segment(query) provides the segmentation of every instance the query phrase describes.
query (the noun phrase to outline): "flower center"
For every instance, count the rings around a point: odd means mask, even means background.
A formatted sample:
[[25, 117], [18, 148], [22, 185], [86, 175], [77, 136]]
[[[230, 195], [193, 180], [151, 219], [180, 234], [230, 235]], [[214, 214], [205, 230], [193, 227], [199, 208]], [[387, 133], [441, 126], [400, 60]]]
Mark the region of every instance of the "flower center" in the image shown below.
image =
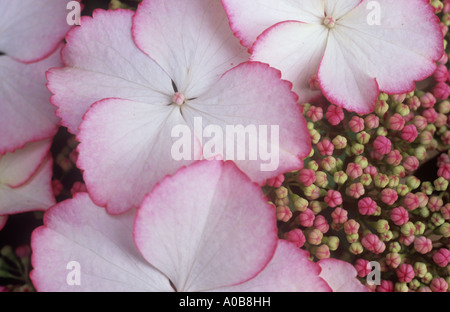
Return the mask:
[[186, 98], [185, 98], [184, 94], [177, 92], [173, 95], [172, 100], [172, 102], [180, 106], [184, 104], [186, 102]]
[[335, 27], [336, 23], [336, 20], [332, 17], [330, 16], [328, 16], [324, 18], [323, 23], [326, 27], [330, 28], [330, 29]]

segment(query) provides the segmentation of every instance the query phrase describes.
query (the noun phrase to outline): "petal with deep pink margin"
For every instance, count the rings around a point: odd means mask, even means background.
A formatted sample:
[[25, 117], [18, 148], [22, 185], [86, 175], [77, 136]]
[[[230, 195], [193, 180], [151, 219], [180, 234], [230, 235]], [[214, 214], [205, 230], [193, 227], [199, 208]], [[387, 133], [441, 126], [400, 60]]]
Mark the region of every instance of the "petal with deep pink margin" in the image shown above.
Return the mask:
[[81, 142], [78, 147], [79, 155], [77, 164], [84, 172], [84, 178], [88, 189], [95, 203], [101, 206], [106, 206], [109, 213], [118, 214], [138, 206], [147, 192], [166, 175], [175, 173], [181, 166], [190, 164], [193, 160], [186, 160], [174, 161], [172, 155], [172, 146], [177, 139], [172, 136], [172, 129], [176, 126], [186, 124], [177, 105], [162, 106], [119, 99], [107, 99], [97, 103], [86, 113], [77, 138]]
[[54, 94], [51, 99], [52, 103], [58, 107], [57, 113], [62, 119], [62, 124], [68, 128], [70, 132], [77, 134], [82, 117], [93, 103], [106, 98], [119, 98], [154, 103], [152, 104], [166, 105], [171, 103], [171, 97], [174, 93], [171, 80], [156, 63], [138, 49], [134, 44], [131, 33], [132, 17], [134, 12], [130, 10], [116, 10], [112, 11], [96, 10], [93, 14], [93, 18], [84, 16], [81, 20], [81, 26], [75, 28], [69, 32], [66, 38], [67, 44], [62, 51], [62, 57], [65, 67], [51, 69], [47, 74], [49, 90]]
[[375, 78], [367, 73], [362, 65], [368, 60], [357, 58], [361, 56], [357, 54], [359, 46], [350, 40], [345, 31], [337, 28], [329, 33], [326, 50], [318, 72], [318, 81], [325, 96], [333, 103], [343, 107], [350, 111], [354, 111], [358, 113], [369, 113], [373, 111], [379, 92], [378, 84]]
[[201, 0], [144, 0], [139, 6], [133, 19], [133, 34], [136, 44], [162, 67], [173, 80], [179, 92], [183, 93], [188, 98], [196, 98], [213, 86], [224, 72], [241, 63], [248, 60], [249, 55], [234, 36], [229, 26], [226, 14], [219, 1]]
[[0, 51], [22, 62], [34, 62], [42, 59], [51, 54], [62, 40], [71, 26], [67, 22], [67, 16], [69, 12], [66, 8], [68, 1], [52, 0], [41, 0], [38, 2], [31, 0], [12, 1], [8, 0], [0, 0]]
[[[434, 9], [427, 1], [419, 0], [400, 0], [396, 1], [382, 0], [377, 2], [380, 9], [380, 17], [378, 21], [372, 15], [377, 13], [374, 6], [373, 12], [366, 10], [370, 8], [368, 0], [364, 0], [357, 8], [346, 15], [339, 22], [335, 29], [345, 35], [339, 37], [339, 45], [352, 50], [354, 61], [359, 67], [363, 68], [370, 77], [376, 78], [381, 90], [390, 93], [405, 93], [414, 90], [414, 82], [422, 80], [431, 75], [436, 69], [435, 61], [441, 57], [443, 52], [443, 40], [438, 18], [434, 13]], [[340, 59], [335, 59], [334, 63], [339, 63]]]
[[3, 228], [6, 224], [8, 217], [7, 215], [1, 215], [0, 218], [0, 230], [4, 229]]
[[317, 74], [318, 68], [325, 51], [328, 33], [328, 29], [324, 25], [308, 24], [293, 21], [279, 23], [268, 29], [260, 36], [253, 46], [252, 51], [252, 60], [264, 62], [282, 71], [282, 77], [293, 83], [293, 89], [299, 96], [300, 101], [303, 103], [310, 101], [321, 94], [321, 90], [312, 90], [309, 83], [310, 79]]
[[[303, 165], [302, 160], [310, 153], [311, 147], [305, 120], [297, 103], [297, 97], [291, 90], [291, 83], [280, 79], [280, 72], [264, 64], [257, 62], [246, 62], [225, 73], [219, 81], [203, 96], [186, 103], [186, 108], [182, 108], [184, 117], [191, 124], [196, 117], [201, 117], [203, 122], [204, 134], [203, 146], [210, 144], [220, 146], [213, 140], [220, 140], [223, 146], [221, 155], [223, 160], [231, 160], [256, 183], [263, 184], [267, 179], [289, 171], [301, 169]], [[219, 126], [223, 135], [208, 139], [206, 135], [209, 125]]]
[[175, 176], [165, 178], [144, 200], [137, 213], [134, 228], [134, 234], [136, 245], [145, 258], [168, 277], [178, 291], [203, 291], [244, 282], [258, 274], [270, 261], [277, 247], [276, 222], [273, 208], [268, 204], [259, 187], [251, 183], [248, 177], [240, 171], [233, 162], [211, 161], [200, 161], [186, 168], [180, 169]]
[[19, 213], [36, 210], [45, 210], [55, 204], [55, 200], [51, 184], [52, 170], [52, 162], [51, 157], [47, 157], [33, 176], [24, 184], [15, 188], [10, 187], [5, 184], [0, 184], [0, 214], [2, 215]]
[[62, 202], [48, 210], [44, 216], [44, 226], [38, 228], [33, 232], [31, 240], [33, 270], [30, 274], [30, 278], [38, 291], [90, 291], [94, 292], [103, 291], [123, 292], [134, 291], [172, 291], [168, 279], [143, 259], [133, 242], [132, 227], [135, 210], [119, 216], [111, 216], [102, 208], [95, 206], [90, 199], [88, 193], [77, 193], [73, 199]]
[[49, 57], [39, 62], [31, 64], [23, 64], [7, 56], [0, 56], [0, 75], [2, 78], [0, 81], [0, 133], [2, 133], [2, 140], [0, 140], [0, 154], [13, 151], [24, 146], [27, 142], [43, 140], [53, 136], [56, 132], [58, 128], [59, 120], [55, 115], [55, 107], [51, 105], [49, 100], [51, 95], [46, 86], [45, 71], [52, 67], [61, 65], [59, 54], [59, 49]]
[[22, 149], [17, 150], [13, 153], [8, 153], [0, 156], [0, 183], [8, 185], [10, 187], [15, 188], [25, 183], [29, 180], [39, 167], [48, 154], [52, 141], [48, 139], [46, 140], [26, 144]]
[[236, 35], [244, 46], [251, 48], [259, 35], [268, 28], [280, 22], [289, 21], [299, 21], [307, 23], [321, 23], [324, 16], [324, 5], [323, 1], [311, 0], [305, 0], [301, 1], [295, 0], [222, 0], [223, 5], [230, 21], [230, 25]]
[[357, 273], [354, 267], [349, 263], [341, 260], [333, 259], [322, 259], [318, 263], [322, 270], [319, 276], [324, 279], [328, 284], [334, 292], [367, 292], [368, 290], [357, 278]]
[[221, 288], [214, 291], [235, 292], [326, 292], [331, 290], [327, 284], [319, 275], [321, 268], [315, 263], [308, 259], [308, 252], [300, 249], [293, 244], [283, 240], [279, 240], [276, 251], [270, 263], [265, 268], [265, 269], [254, 278], [246, 282], [233, 286]]

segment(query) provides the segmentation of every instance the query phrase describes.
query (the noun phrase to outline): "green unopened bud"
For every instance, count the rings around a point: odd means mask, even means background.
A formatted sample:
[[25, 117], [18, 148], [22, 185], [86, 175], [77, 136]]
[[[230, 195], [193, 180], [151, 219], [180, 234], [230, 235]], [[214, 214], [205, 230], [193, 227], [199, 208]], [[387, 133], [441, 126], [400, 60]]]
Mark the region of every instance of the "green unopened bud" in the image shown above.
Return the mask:
[[287, 197], [288, 195], [288, 190], [287, 188], [282, 186], [282, 187], [279, 188], [275, 190], [275, 195], [276, 193], [277, 198], [282, 199]]
[[385, 242], [387, 242], [393, 239], [393, 235], [394, 236], [392, 231], [390, 230], [389, 229], [386, 233], [380, 234], [380, 239]]
[[318, 163], [314, 160], [312, 160], [308, 162], [306, 166], [307, 169], [310, 169], [314, 171], [317, 171], [319, 167]]
[[321, 171], [316, 171], [315, 175], [316, 177], [316, 181], [314, 182], [317, 186], [322, 188], [326, 188], [328, 184], [328, 180], [327, 175], [325, 172]]
[[430, 214], [430, 212], [428, 208], [426, 207], [422, 207], [421, 209], [420, 207], [419, 214], [420, 216], [424, 218], [428, 218]]
[[380, 126], [377, 130], [376, 133], [379, 136], [387, 136], [388, 134], [388, 132], [386, 128]]
[[335, 169], [336, 165], [336, 159], [332, 156], [328, 156], [322, 160], [321, 164], [325, 171], [331, 172]]
[[397, 175], [391, 175], [387, 178], [389, 178], [389, 182], [387, 186], [390, 188], [395, 188], [399, 185], [400, 179]]
[[333, 178], [334, 182], [341, 185], [345, 183], [347, 181], [348, 177], [348, 175], [343, 171], [337, 171], [336, 173], [335, 171]]
[[363, 144], [367, 144], [370, 140], [371, 136], [367, 132], [363, 131], [356, 135], [356, 140], [357, 138], [358, 143]]
[[315, 191], [317, 187], [317, 186], [313, 184], [309, 186], [303, 188], [303, 193], [304, 191], [305, 196], [310, 197], [312, 196]]
[[343, 166], [343, 162], [341, 158], [337, 158], [336, 161], [336, 166], [334, 171], [333, 172], [337, 171], [338, 170], [342, 170]]
[[439, 227], [439, 233], [444, 236], [442, 237], [449, 238], [450, 236], [450, 225], [449, 223], [445, 223], [443, 224]]
[[[380, 117], [383, 117], [388, 110], [389, 109], [389, 105], [385, 102], [388, 100], [388, 96], [385, 97], [384, 96], [382, 100], [378, 100], [376, 103], [374, 112]], [[386, 98], [386, 100], [383, 99]], [[381, 95], [380, 96], [381, 98]]]
[[418, 220], [415, 224], [416, 229], [415, 234], [416, 235], [423, 235], [425, 231], [426, 227], [426, 226], [423, 222], [419, 221]]
[[313, 212], [316, 215], [320, 213], [323, 209], [325, 204], [321, 202], [317, 201], [311, 201], [309, 207]]
[[433, 182], [436, 191], [446, 191], [448, 187], [449, 182], [443, 177], [440, 177]]
[[0, 251], [0, 255], [4, 257], [11, 258], [9, 257], [14, 256], [14, 252], [11, 246], [7, 245], [3, 247], [2, 248]]
[[364, 250], [364, 249], [361, 243], [357, 242], [353, 242], [355, 243], [351, 243], [350, 247], [349, 245], [349, 250], [352, 254], [357, 255], [361, 254]]
[[354, 143], [351, 148], [351, 150], [350, 150], [352, 155], [362, 155], [360, 154], [364, 153], [364, 145], [359, 143]]
[[427, 131], [431, 133], [432, 134], [436, 133], [437, 129], [435, 125], [433, 124], [427, 124], [426, 128], [425, 126], [425, 131]]
[[412, 235], [414, 235], [416, 228], [415, 230], [415, 225], [410, 221], [401, 226], [401, 232], [404, 236], [408, 237]]
[[311, 139], [311, 141], [313, 144], [317, 144], [320, 141], [321, 137], [320, 133], [317, 130], [313, 129], [311, 130], [309, 130]]
[[332, 141], [333, 144], [337, 150], [344, 149], [347, 145], [347, 139], [344, 137], [340, 135], [337, 135]]
[[441, 213], [435, 212], [437, 213], [433, 213], [431, 217], [431, 221], [436, 227], [440, 226], [444, 224], [445, 220], [442, 215]]
[[397, 176], [401, 177], [405, 176], [405, 168], [401, 165], [397, 166], [396, 166], [392, 169], [392, 173]]
[[375, 227], [376, 231], [381, 234], [384, 233], [386, 233], [389, 229], [389, 224], [387, 220], [381, 219], [377, 221]]
[[413, 267], [415, 274], [415, 276], [421, 278], [425, 277], [426, 273], [428, 272], [426, 264], [422, 262], [416, 262]]
[[414, 176], [410, 176], [406, 178], [406, 185], [412, 190], [413, 190], [417, 189], [420, 185], [421, 181], [416, 177]]
[[372, 178], [370, 174], [363, 174], [360, 178], [360, 182], [365, 186], [369, 186], [372, 182]]
[[[308, 130], [313, 130], [314, 128], [314, 123], [312, 122], [307, 122], [307, 126]], [[303, 111], [306, 112], [308, 111]]]
[[374, 177], [374, 183], [376, 187], [380, 188], [384, 188], [388, 185], [389, 181], [389, 179], [387, 175], [380, 173]]
[[423, 182], [421, 187], [421, 191], [427, 195], [431, 195], [433, 193], [434, 189], [431, 183], [432, 182], [425, 181], [427, 182]]
[[312, 158], [313, 157], [315, 152], [313, 148], [312, 148], [309, 155], [308, 154], [308, 158]]
[[393, 253], [399, 253], [401, 250], [401, 246], [399, 242], [393, 242], [389, 244], [389, 251]]
[[366, 157], [359, 155], [355, 157], [355, 161], [354, 161], [355, 163], [360, 165], [363, 170], [369, 165], [368, 160]]
[[380, 92], [378, 98], [379, 101], [388, 101], [389, 99], [389, 95], [383, 92]]
[[400, 115], [404, 117], [405, 116], [409, 114], [410, 112], [410, 110], [408, 106], [404, 104], [399, 104], [398, 106], [397, 104], [395, 111], [400, 114]]
[[426, 159], [425, 158], [427, 157], [427, 153], [426, 149], [423, 145], [419, 145], [414, 151], [414, 155], [417, 159], [421, 161]]
[[403, 282], [397, 282], [396, 284], [395, 282], [394, 291], [397, 292], [408, 292], [409, 290], [408, 285], [407, 287], [407, 283]]
[[426, 130], [419, 134], [419, 140], [420, 144], [427, 146], [431, 143], [431, 141], [433, 138], [433, 134], [429, 131]]
[[307, 200], [301, 197], [298, 197], [294, 202], [294, 206], [297, 211], [303, 212], [307, 209], [309, 204]]
[[406, 194], [408, 194], [411, 190], [404, 184], [399, 184], [396, 188], [396, 190], [399, 196], [406, 196]]
[[416, 279], [414, 279], [408, 284], [410, 289], [413, 290], [417, 290], [421, 285], [421, 283]]
[[322, 240], [322, 242], [326, 244], [332, 252], [338, 249], [340, 241], [338, 237], [336, 236], [331, 236], [327, 237], [324, 237]]
[[[450, 101], [446, 100], [441, 102], [438, 105], [438, 109], [439, 113], [446, 115], [450, 113]], [[450, 19], [449, 17], [449, 21], [450, 23]], [[448, 24], [447, 26], [449, 26]], [[450, 18], [450, 15], [449, 16]]]
[[346, 240], [347, 238], [348, 243], [352, 244], [353, 243], [358, 242], [359, 238], [359, 234], [357, 233], [353, 233], [355, 234], [350, 234], [346, 235]]
[[426, 272], [428, 273], [425, 273], [424, 277], [421, 278], [421, 280], [424, 284], [428, 284], [432, 281], [433, 277], [433, 276], [430, 272]]

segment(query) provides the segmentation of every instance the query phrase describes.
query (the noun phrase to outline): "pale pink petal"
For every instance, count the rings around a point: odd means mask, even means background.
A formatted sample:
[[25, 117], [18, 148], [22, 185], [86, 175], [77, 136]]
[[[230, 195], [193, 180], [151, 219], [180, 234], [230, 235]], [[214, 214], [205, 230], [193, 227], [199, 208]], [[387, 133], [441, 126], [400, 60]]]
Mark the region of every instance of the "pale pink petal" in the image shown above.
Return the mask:
[[23, 62], [33, 62], [42, 59], [51, 54], [62, 40], [71, 26], [67, 22], [67, 16], [69, 12], [66, 7], [69, 1], [53, 0], [22, 0], [18, 1], [0, 0], [0, 51], [14, 58]]
[[[303, 164], [301, 160], [309, 154], [311, 149], [306, 126], [306, 122], [296, 102], [297, 98], [295, 94], [291, 92], [291, 83], [280, 79], [280, 72], [264, 64], [256, 62], [248, 62], [240, 65], [228, 72], [203, 96], [186, 103], [186, 108], [182, 108], [183, 115], [193, 129], [192, 121], [198, 117], [202, 117], [204, 133], [203, 146], [220, 141], [223, 146], [221, 155], [224, 160], [232, 160], [255, 182], [262, 184], [268, 179], [289, 171], [301, 169]], [[240, 126], [248, 131], [249, 136], [242, 145], [231, 129]], [[210, 139], [205, 136], [208, 125], [219, 126], [224, 137], [217, 136]], [[239, 156], [239, 149], [244, 153], [244, 157]], [[206, 155], [204, 150], [205, 159], [212, 155]], [[270, 155], [264, 155], [270, 151]]]
[[[336, 20], [341, 18], [345, 15], [350, 11], [356, 7], [363, 1], [359, 0], [323, 0], [324, 4], [324, 9], [327, 15], [332, 17]], [[367, 11], [365, 15], [366, 17], [367, 15]]]
[[46, 81], [45, 72], [51, 67], [61, 65], [59, 54], [59, 49], [49, 57], [39, 62], [31, 64], [24, 64], [14, 60], [8, 56], [4, 56], [0, 57], [0, 74], [1, 78], [0, 83], [0, 133], [2, 133], [2, 140], [0, 140], [0, 154], [13, 151], [24, 146], [27, 142], [42, 140], [53, 136], [56, 132], [58, 128], [59, 119], [54, 115], [55, 108], [49, 101], [51, 95], [46, 86]]
[[331, 290], [325, 281], [318, 276], [322, 269], [316, 264], [308, 259], [309, 255], [305, 250], [300, 249], [293, 244], [283, 240], [279, 240], [276, 251], [272, 259], [262, 272], [255, 277], [246, 282], [233, 286], [216, 289], [213, 291], [236, 292], [327, 292]]
[[134, 12], [127, 10], [118, 10], [110, 11], [96, 10], [92, 17], [82, 17], [81, 26], [75, 28], [69, 32], [66, 38], [67, 44], [62, 51], [62, 57], [66, 67], [51, 69], [47, 75], [49, 81], [48, 88], [54, 94], [51, 99], [52, 103], [58, 107], [57, 113], [62, 119], [62, 124], [67, 127], [73, 133], [78, 133], [78, 128], [83, 116], [92, 104], [105, 98], [119, 98], [148, 102], [161, 105], [169, 105], [173, 90], [171, 80], [153, 60], [139, 50], [134, 44], [131, 33], [131, 23]]
[[350, 111], [355, 111], [358, 113], [368, 113], [373, 111], [379, 92], [377, 81], [364, 70], [363, 64], [369, 60], [362, 58], [358, 52], [360, 47], [347, 36], [345, 31], [341, 31], [336, 29], [329, 33], [326, 51], [318, 71], [318, 79], [324, 95], [333, 103], [343, 107]]
[[29, 143], [22, 148], [17, 150], [13, 153], [8, 153], [4, 155], [0, 155], [0, 183], [8, 185], [10, 187], [15, 188], [27, 182], [33, 175], [40, 166], [40, 165], [47, 156], [51, 145], [51, 140], [45, 140], [32, 143]]
[[[381, 17], [377, 26], [368, 14], [377, 12], [368, 10], [369, 0], [365, 0], [356, 8], [339, 21], [334, 31], [344, 35], [336, 37], [338, 44], [351, 54], [355, 65], [365, 70], [368, 76], [376, 79], [381, 90], [390, 93], [405, 93], [414, 90], [414, 81], [420, 81], [434, 73], [436, 67], [435, 62], [441, 57], [443, 52], [443, 41], [437, 17], [428, 1], [418, 0], [400, 0], [396, 1], [386, 0], [376, 1], [379, 5]], [[342, 59], [334, 59], [333, 64], [340, 63]]]
[[[132, 230], [134, 210], [120, 216], [111, 216], [102, 208], [95, 206], [90, 199], [87, 193], [78, 193], [75, 198], [61, 203], [47, 211], [44, 216], [44, 226], [38, 228], [33, 232], [31, 241], [33, 270], [30, 274], [31, 280], [38, 291], [111, 291], [115, 292], [142, 291], [172, 291], [171, 287], [167, 278], [145, 261], [136, 248], [133, 241]], [[78, 277], [75, 270], [79, 268]], [[79, 275], [79, 286], [76, 282]]]
[[317, 74], [318, 68], [325, 51], [328, 32], [326, 27], [316, 24], [307, 24], [293, 21], [279, 23], [268, 29], [260, 36], [253, 46], [251, 59], [254, 60], [264, 62], [282, 71], [282, 77], [293, 83], [293, 90], [299, 95], [300, 103], [309, 102], [321, 94], [321, 90], [312, 90], [310, 84], [310, 79]]
[[232, 162], [212, 161], [204, 160], [182, 169], [175, 176], [165, 178], [144, 200], [137, 213], [134, 229], [135, 242], [144, 257], [169, 278], [178, 291], [206, 291], [243, 282], [257, 275], [267, 264], [273, 256], [277, 244], [276, 225], [273, 207], [268, 204], [259, 187], [253, 184]]
[[268, 28], [280, 22], [287, 21], [301, 21], [307, 23], [321, 23], [324, 15], [324, 6], [323, 1], [311, 0], [304, 0], [300, 1], [290, 0], [221, 0], [229, 18], [231, 27], [236, 35], [244, 46], [250, 48], [260, 34]]
[[175, 173], [177, 169], [192, 162], [194, 158], [189, 161], [175, 161], [171, 155], [172, 146], [177, 139], [171, 136], [173, 126], [185, 124], [178, 105], [169, 105], [163, 106], [118, 99], [106, 99], [93, 105], [84, 118], [78, 138], [81, 143], [78, 148], [79, 154], [77, 166], [84, 171], [84, 178], [88, 189], [96, 205], [106, 206], [108, 212], [115, 214], [121, 213], [139, 205], [145, 194], [159, 181], [166, 175]]
[[200, 0], [183, 1], [177, 0], [153, 0], [141, 2], [133, 20], [133, 35], [137, 45], [160, 65], [173, 80], [179, 92], [185, 94], [187, 98], [196, 98], [213, 86], [223, 73], [244, 61], [248, 60], [248, 55], [230, 29], [227, 17], [220, 1]]
[[18, 187], [14, 188], [0, 182], [0, 215], [13, 214], [36, 210], [44, 210], [55, 204], [55, 201], [51, 185], [52, 169], [52, 161], [50, 157], [47, 157], [33, 176], [24, 184]]
[[328, 284], [331, 288], [333, 292], [365, 292], [369, 290], [357, 279], [357, 272], [355, 268], [349, 263], [341, 260], [333, 259], [323, 259], [318, 262], [322, 270], [319, 276], [324, 279]]
[[0, 229], [1, 231], [6, 224], [8, 217], [7, 215], [4, 215], [0, 216]]

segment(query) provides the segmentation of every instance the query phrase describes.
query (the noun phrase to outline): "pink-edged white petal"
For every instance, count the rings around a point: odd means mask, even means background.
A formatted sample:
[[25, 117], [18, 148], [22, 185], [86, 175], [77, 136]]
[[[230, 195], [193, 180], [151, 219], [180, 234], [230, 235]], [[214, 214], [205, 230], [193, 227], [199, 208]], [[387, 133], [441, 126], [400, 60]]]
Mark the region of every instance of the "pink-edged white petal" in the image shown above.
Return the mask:
[[341, 260], [333, 259], [322, 259], [318, 263], [322, 270], [319, 276], [324, 279], [328, 284], [331, 288], [333, 292], [367, 292], [368, 290], [357, 278], [357, 273], [355, 268], [349, 263]]
[[8, 153], [4, 155], [0, 155], [0, 183], [8, 185], [9, 187], [16, 188], [25, 183], [29, 180], [40, 166], [43, 161], [47, 156], [51, 145], [51, 140], [45, 140], [32, 143], [29, 143], [22, 148], [17, 150], [13, 153]]
[[7, 215], [1, 215], [0, 218], [0, 230], [4, 229], [3, 228], [6, 224], [8, 217]]
[[130, 10], [117, 10], [111, 11], [95, 10], [92, 17], [85, 17], [81, 18], [81, 26], [75, 28], [69, 32], [66, 38], [67, 44], [62, 51], [62, 58], [66, 67], [51, 69], [47, 74], [49, 90], [54, 94], [51, 99], [52, 103], [58, 107], [57, 113], [62, 119], [62, 124], [67, 127], [73, 133], [77, 133], [82, 117], [92, 104], [105, 98], [119, 98], [152, 103], [162, 105], [170, 104], [173, 91], [171, 80], [153, 60], [139, 50], [134, 44], [131, 33], [132, 17], [134, 12]]
[[181, 166], [190, 164], [194, 159], [185, 161], [174, 161], [171, 153], [173, 144], [177, 139], [171, 136], [173, 127], [186, 124], [177, 105], [169, 105], [163, 106], [118, 99], [106, 99], [93, 105], [85, 116], [77, 138], [81, 142], [78, 147], [79, 155], [77, 164], [84, 172], [84, 178], [88, 189], [95, 203], [106, 207], [109, 213], [118, 214], [138, 206], [147, 192], [166, 175], [175, 173]]
[[24, 184], [14, 189], [6, 184], [0, 183], [0, 215], [13, 214], [36, 210], [45, 210], [55, 204], [55, 200], [51, 184], [52, 170], [52, 162], [51, 157], [47, 157], [39, 168], [31, 178]]
[[[377, 2], [378, 6], [373, 7], [369, 6], [370, 0], [363, 0], [360, 5], [343, 17], [334, 29], [343, 35], [337, 38], [340, 46], [353, 53], [354, 62], [370, 76], [376, 79], [381, 90], [390, 93], [404, 93], [412, 91], [415, 87], [414, 82], [422, 80], [434, 73], [436, 67], [435, 63], [443, 54], [443, 40], [439, 25], [439, 21], [434, 12], [434, 8], [427, 1], [419, 0], [401, 0], [397, 1], [383, 0]], [[373, 17], [379, 7], [380, 16], [378, 21]], [[334, 59], [333, 63], [339, 63], [341, 59]], [[372, 12], [367, 9], [372, 7]]]
[[145, 258], [168, 277], [178, 291], [204, 291], [244, 282], [258, 274], [268, 263], [274, 254], [278, 242], [273, 208], [269, 206], [259, 187], [253, 184], [232, 162], [212, 161], [204, 160], [182, 169], [174, 176], [165, 178], [144, 200], [137, 213], [134, 228], [135, 243]]
[[309, 255], [305, 250], [301, 250], [293, 244], [283, 240], [279, 240], [276, 251], [272, 259], [262, 272], [255, 277], [246, 282], [233, 286], [217, 289], [217, 291], [232, 292], [327, 292], [331, 290], [327, 284], [319, 275], [321, 268], [315, 263], [308, 259]]
[[[336, 20], [341, 18], [353, 9], [359, 5], [359, 4], [364, 1], [360, 0], [321, 0], [324, 4], [324, 11], [328, 17], [332, 17]], [[365, 15], [366, 17], [367, 15], [367, 11]]]
[[71, 291], [89, 291], [93, 292], [104, 291], [116, 292], [143, 291], [172, 291], [168, 279], [143, 259], [133, 242], [132, 229], [135, 212], [131, 211], [120, 216], [110, 216], [104, 209], [94, 205], [86, 193], [77, 193], [73, 199], [65, 201], [48, 210], [44, 216], [44, 226], [38, 228], [33, 232], [31, 241], [33, 270], [30, 274], [31, 280], [38, 291]]
[[[205, 150], [208, 145], [222, 146], [222, 150], [218, 154], [225, 160], [231, 160], [256, 183], [263, 184], [267, 179], [289, 171], [301, 169], [303, 165], [302, 160], [311, 152], [310, 140], [305, 140], [307, 133], [306, 121], [302, 115], [299, 107], [296, 103], [297, 97], [291, 90], [291, 83], [280, 79], [280, 72], [264, 64], [257, 62], [246, 62], [225, 73], [215, 86], [202, 96], [186, 103], [186, 108], [182, 108], [184, 118], [192, 123], [195, 118], [201, 118], [203, 122], [203, 156], [207, 159], [214, 155]], [[211, 124], [221, 129], [220, 135], [212, 135], [212, 139], [206, 137]], [[245, 140], [241, 141], [239, 137], [243, 132], [238, 128], [245, 129]]]
[[300, 1], [292, 0], [222, 0], [223, 5], [230, 21], [230, 25], [236, 35], [244, 46], [250, 48], [260, 34], [268, 28], [280, 22], [287, 21], [301, 21], [307, 23], [321, 23], [324, 16], [324, 5], [323, 1], [311, 0], [304, 0]]
[[328, 32], [327, 27], [319, 24], [307, 24], [294, 21], [278, 23], [266, 30], [263, 34], [259, 36], [252, 48], [252, 60], [264, 62], [282, 71], [282, 78], [293, 82], [293, 90], [299, 95], [300, 103], [308, 102], [321, 95], [321, 90], [313, 90], [310, 83], [312, 78], [317, 75], [318, 68], [325, 51]]
[[[346, 32], [336, 29], [329, 33], [325, 54], [319, 68], [318, 75], [318, 80], [324, 94], [330, 102], [345, 108], [350, 111], [354, 111], [361, 114], [370, 113], [374, 108], [379, 92], [379, 88], [376, 79], [367, 73], [361, 65], [368, 60], [358, 58], [357, 50], [359, 46], [355, 44], [347, 37]], [[348, 44], [341, 44], [344, 42]]]
[[43, 140], [53, 136], [56, 132], [58, 128], [59, 120], [54, 114], [55, 108], [49, 101], [51, 95], [46, 86], [46, 81], [45, 72], [51, 67], [61, 65], [59, 49], [47, 58], [39, 62], [31, 64], [23, 64], [7, 56], [0, 56], [0, 75], [2, 78], [0, 81], [0, 131], [2, 134], [2, 140], [0, 140], [0, 154], [13, 151], [24, 146], [27, 142]]
[[12, 1], [8, 0], [0, 0], [0, 51], [22, 62], [34, 62], [43, 59], [52, 53], [57, 47], [64, 37], [66, 33], [71, 27], [67, 21], [68, 12], [67, 7], [68, 1], [54, 0], [41, 0], [38, 2], [31, 0]]
[[227, 17], [220, 1], [200, 0], [183, 1], [177, 0], [144, 0], [139, 6], [133, 20], [133, 34], [136, 44], [162, 67], [173, 80], [178, 90], [189, 98], [197, 97], [214, 85], [223, 73], [242, 62], [248, 60], [249, 55], [234, 36], [230, 29]]

